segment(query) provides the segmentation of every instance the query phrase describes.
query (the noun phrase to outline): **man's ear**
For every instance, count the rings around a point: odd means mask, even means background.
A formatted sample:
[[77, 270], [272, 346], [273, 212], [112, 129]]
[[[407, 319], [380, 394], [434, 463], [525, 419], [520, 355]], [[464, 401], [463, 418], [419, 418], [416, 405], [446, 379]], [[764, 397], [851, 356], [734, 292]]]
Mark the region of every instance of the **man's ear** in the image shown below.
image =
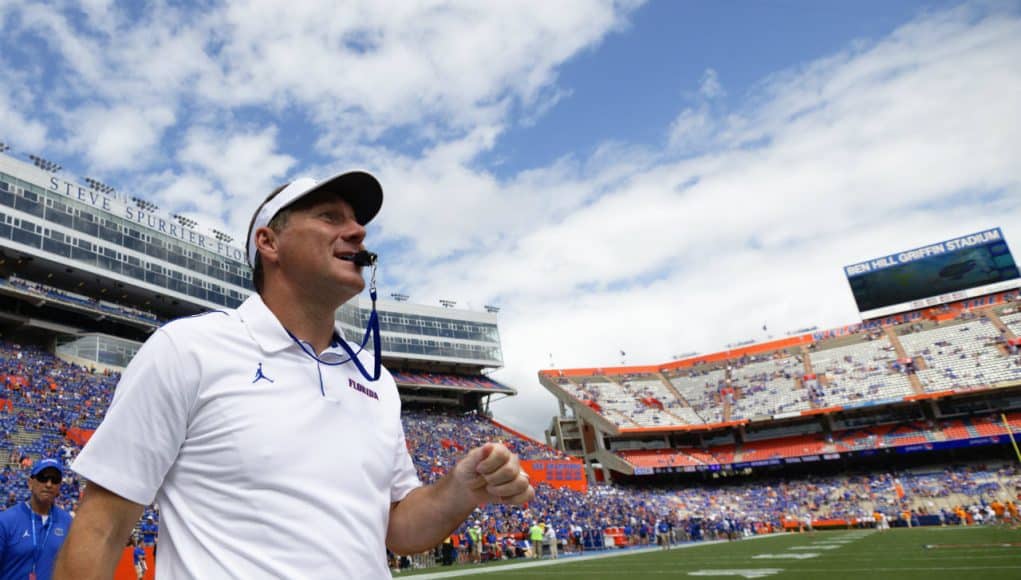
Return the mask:
[[263, 262], [264, 268], [267, 263], [276, 263], [277, 259], [278, 239], [277, 232], [268, 226], [264, 226], [255, 231], [255, 243], [260, 259]]

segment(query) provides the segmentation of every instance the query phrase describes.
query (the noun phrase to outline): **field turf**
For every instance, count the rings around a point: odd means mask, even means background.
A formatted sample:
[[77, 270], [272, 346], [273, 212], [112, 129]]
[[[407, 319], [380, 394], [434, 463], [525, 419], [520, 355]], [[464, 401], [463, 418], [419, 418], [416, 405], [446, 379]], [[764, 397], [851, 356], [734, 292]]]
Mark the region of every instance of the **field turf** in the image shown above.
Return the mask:
[[985, 580], [1021, 579], [1021, 531], [1002, 528], [946, 528], [895, 529], [883, 532], [852, 530], [780, 535], [732, 542], [695, 545], [669, 551], [636, 551], [612, 557], [590, 559], [572, 558], [553, 565], [522, 567], [515, 563], [497, 563], [480, 567], [470, 565], [424, 571], [424, 577], [415, 572], [398, 574], [394, 577], [425, 578], [479, 576], [480, 580], [549, 578], [563, 580], [670, 578], [760, 578], [778, 579], [867, 580], [885, 579], [964, 580], [973, 578]]

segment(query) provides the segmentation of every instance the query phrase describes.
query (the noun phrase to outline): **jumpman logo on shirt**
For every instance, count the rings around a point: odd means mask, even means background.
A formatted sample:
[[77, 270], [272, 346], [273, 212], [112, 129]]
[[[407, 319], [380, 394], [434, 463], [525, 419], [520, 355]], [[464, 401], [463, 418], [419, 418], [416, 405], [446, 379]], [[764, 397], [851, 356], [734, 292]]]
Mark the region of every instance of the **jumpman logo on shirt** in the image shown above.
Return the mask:
[[275, 382], [263, 373], [262, 367], [262, 363], [260, 362], [257, 369], [254, 380], [251, 382], [254, 383], [260, 380], [265, 380], [271, 383]]

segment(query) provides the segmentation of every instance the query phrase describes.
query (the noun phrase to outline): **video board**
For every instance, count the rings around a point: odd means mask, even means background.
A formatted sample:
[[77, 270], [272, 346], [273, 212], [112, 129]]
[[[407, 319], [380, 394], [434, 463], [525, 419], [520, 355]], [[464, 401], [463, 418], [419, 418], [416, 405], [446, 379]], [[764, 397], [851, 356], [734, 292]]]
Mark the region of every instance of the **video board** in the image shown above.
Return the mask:
[[844, 270], [861, 315], [866, 319], [889, 315], [1021, 287], [1021, 275], [999, 227], [846, 266]]

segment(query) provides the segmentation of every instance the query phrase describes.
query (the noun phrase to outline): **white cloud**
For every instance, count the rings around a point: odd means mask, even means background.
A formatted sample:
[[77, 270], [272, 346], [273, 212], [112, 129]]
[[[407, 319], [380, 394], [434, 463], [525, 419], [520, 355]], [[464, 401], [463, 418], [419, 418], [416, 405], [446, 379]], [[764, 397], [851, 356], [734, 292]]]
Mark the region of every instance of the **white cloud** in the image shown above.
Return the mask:
[[[231, 212], [228, 221], [239, 238], [246, 231], [251, 212], [273, 188], [285, 182], [287, 174], [297, 163], [292, 156], [279, 152], [277, 140], [277, 128], [271, 127], [245, 132], [237, 131], [227, 136], [211, 128], [195, 127], [186, 134], [177, 156], [182, 165], [195, 171], [213, 183], [220, 194], [221, 208], [210, 207], [204, 203], [199, 207], [205, 212], [217, 216], [216, 209]], [[226, 216], [219, 214], [221, 221]]]
[[715, 120], [706, 108], [704, 106], [697, 108], [686, 108], [672, 121], [668, 134], [668, 142], [673, 149], [688, 151], [705, 147], [709, 139], [715, 131]]
[[699, 86], [699, 95], [706, 99], [714, 99], [724, 95], [725, 93], [718, 77], [718, 73], [713, 68], [707, 68], [704, 73]]
[[[255, 0], [212, 5], [199, 12], [160, 3], [131, 18], [123, 6], [101, 0], [84, 3], [27, 3], [12, 6], [14, 25], [4, 33], [8, 42], [27, 37], [48, 47], [48, 71], [37, 71], [31, 100], [63, 119], [62, 131], [72, 137], [60, 149], [85, 156], [93, 168], [161, 172], [169, 166], [150, 155], [166, 131], [186, 135], [199, 126], [224, 135], [236, 132], [238, 110], [264, 117], [290, 116], [314, 126], [307, 141], [316, 143], [320, 157], [348, 162], [376, 154], [388, 162], [396, 153], [380, 147], [377, 140], [396, 131], [406, 131], [409, 139], [429, 149], [434, 162], [447, 155], [461, 155], [465, 163], [490, 145], [504, 127], [511, 111], [519, 112], [524, 123], [533, 123], [570, 92], [555, 86], [557, 67], [626, 25], [626, 16], [640, 4], [640, 0], [573, 0], [551, 4], [538, 0], [481, 4], [436, 2], [367, 2], [347, 4], [343, 9], [326, 0], [289, 3]], [[212, 172], [225, 191], [261, 186], [261, 181], [226, 176], [223, 169]], [[56, 80], [60, 90], [41, 90], [43, 73]], [[109, 121], [111, 116], [132, 108], [122, 128]], [[101, 132], [108, 147], [94, 147], [94, 136]], [[405, 168], [404, 175], [430, 175], [429, 171]], [[303, 161], [310, 171], [330, 163]], [[174, 121], [166, 127], [167, 111]], [[447, 185], [458, 185], [452, 175]]]
[[92, 168], [101, 171], [115, 170], [136, 167], [156, 155], [164, 130], [175, 122], [174, 112], [169, 108], [158, 106], [146, 108], [119, 105], [110, 108], [89, 106], [67, 112], [66, 118], [74, 118], [72, 134], [67, 145], [83, 154]]
[[211, 128], [193, 128], [185, 137], [184, 142], [178, 153], [179, 160], [184, 164], [198, 167], [211, 176], [232, 196], [256, 195], [268, 192], [296, 162], [291, 156], [277, 152], [277, 128], [268, 127], [258, 131], [244, 133], [236, 132], [230, 135], [221, 135]]
[[[26, 102], [23, 97], [18, 95], [18, 91], [8, 82], [0, 80], [0, 137], [0, 141], [10, 146], [32, 152], [42, 150], [46, 142], [48, 130], [42, 122], [32, 119], [21, 104]], [[0, 73], [0, 78], [7, 76]]]
[[726, 94], [719, 80], [717, 72], [709, 67], [704, 72], [693, 99], [697, 104], [685, 108], [672, 122], [667, 133], [667, 141], [673, 153], [682, 154], [693, 152], [704, 152], [712, 148], [720, 124], [713, 112], [714, 101]]
[[20, 28], [42, 39], [63, 59], [54, 63], [65, 71], [68, 94], [131, 101], [142, 95], [176, 111], [182, 96], [194, 99], [190, 105], [217, 110], [253, 105], [278, 110], [297, 106], [337, 142], [373, 140], [394, 127], [406, 127], [424, 135], [468, 132], [482, 121], [500, 118], [512, 100], [531, 110], [533, 104], [555, 102], [562, 93], [547, 90], [555, 80], [557, 67], [580, 51], [594, 46], [610, 31], [621, 28], [623, 18], [640, 3], [635, 0], [572, 0], [550, 4], [542, 1], [486, 3], [378, 2], [350, 4], [339, 10], [334, 1], [281, 2], [254, 0], [214, 6], [200, 15], [165, 5], [157, 5], [133, 22], [109, 2], [95, 1], [84, 6], [87, 25], [80, 24], [77, 6], [66, 5], [60, 10], [34, 3], [18, 7]]

